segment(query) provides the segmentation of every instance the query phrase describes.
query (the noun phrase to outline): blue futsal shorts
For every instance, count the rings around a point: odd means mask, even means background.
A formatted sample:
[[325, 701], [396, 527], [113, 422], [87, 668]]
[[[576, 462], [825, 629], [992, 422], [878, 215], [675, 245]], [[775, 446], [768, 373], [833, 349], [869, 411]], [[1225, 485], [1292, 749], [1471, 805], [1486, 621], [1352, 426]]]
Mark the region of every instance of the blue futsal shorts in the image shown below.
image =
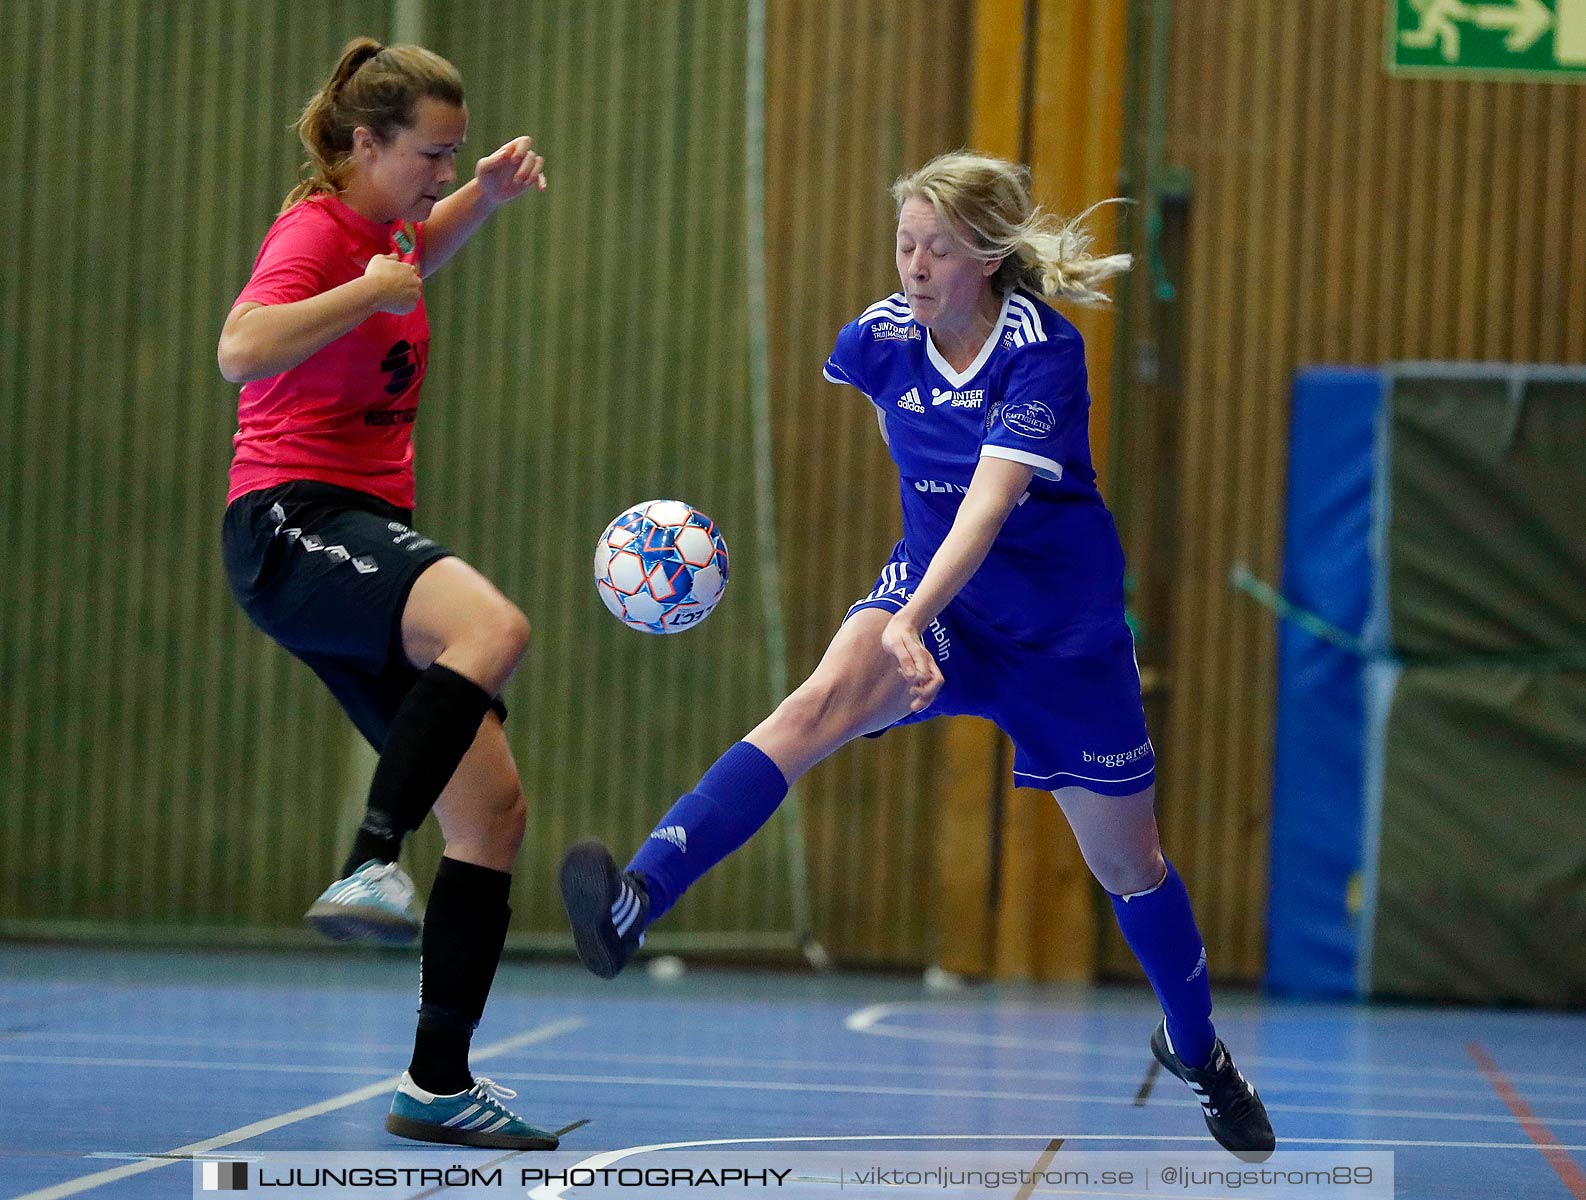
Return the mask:
[[[1147, 732], [1132, 636], [1125, 625], [1116, 641], [1085, 653], [1045, 653], [1018, 646], [987, 632], [951, 604], [923, 633], [924, 644], [935, 654], [945, 682], [929, 707], [898, 720], [892, 728], [947, 715], [972, 715], [992, 720], [1015, 743], [1014, 784], [1048, 791], [1075, 785], [1103, 795], [1125, 796], [1140, 792], [1154, 783], [1154, 750]], [[845, 618], [865, 609], [901, 610], [919, 582], [899, 543], [871, 593], [851, 606]]]

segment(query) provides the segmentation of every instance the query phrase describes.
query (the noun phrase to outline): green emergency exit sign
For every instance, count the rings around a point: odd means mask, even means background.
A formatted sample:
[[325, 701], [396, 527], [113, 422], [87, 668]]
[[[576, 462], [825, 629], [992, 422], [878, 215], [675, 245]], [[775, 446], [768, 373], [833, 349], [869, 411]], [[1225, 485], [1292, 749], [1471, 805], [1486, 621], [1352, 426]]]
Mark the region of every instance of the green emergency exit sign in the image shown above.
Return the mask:
[[1395, 74], [1507, 77], [1515, 76], [1568, 81], [1586, 81], [1586, 0], [1388, 0], [1387, 67]]

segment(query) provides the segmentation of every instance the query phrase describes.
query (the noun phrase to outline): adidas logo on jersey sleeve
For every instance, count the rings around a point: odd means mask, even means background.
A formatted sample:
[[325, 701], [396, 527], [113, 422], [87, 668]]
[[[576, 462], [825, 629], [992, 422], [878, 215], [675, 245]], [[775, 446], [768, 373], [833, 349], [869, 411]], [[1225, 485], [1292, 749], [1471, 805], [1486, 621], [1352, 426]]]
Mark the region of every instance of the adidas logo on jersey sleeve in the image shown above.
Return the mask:
[[1014, 291], [1010, 296], [1004, 326], [1005, 331], [1003, 341], [1004, 347], [1018, 347], [1049, 340], [1039, 312], [1034, 302]]

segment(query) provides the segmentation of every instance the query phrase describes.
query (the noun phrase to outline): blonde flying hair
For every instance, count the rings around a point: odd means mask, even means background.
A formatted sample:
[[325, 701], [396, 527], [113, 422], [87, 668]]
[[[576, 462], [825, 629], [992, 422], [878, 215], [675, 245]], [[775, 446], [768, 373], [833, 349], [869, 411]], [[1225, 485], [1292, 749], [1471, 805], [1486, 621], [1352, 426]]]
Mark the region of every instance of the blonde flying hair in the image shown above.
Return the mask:
[[302, 167], [309, 174], [287, 194], [281, 212], [317, 193], [337, 194], [345, 186], [352, 155], [354, 130], [361, 125], [369, 128], [383, 141], [393, 138], [399, 128], [411, 128], [419, 99], [429, 97], [460, 107], [465, 103], [461, 75], [449, 61], [427, 49], [412, 45], [385, 46], [371, 38], [359, 37], [347, 43], [328, 80], [307, 103], [294, 126], [310, 158]]
[[[1030, 170], [1025, 166], [962, 149], [937, 156], [913, 173], [897, 179], [890, 192], [899, 210], [910, 198], [928, 201], [950, 236], [981, 262], [1002, 261], [990, 283], [999, 296], [1020, 288], [1045, 297], [1066, 299], [1087, 306], [1108, 305], [1111, 299], [1097, 286], [1131, 268], [1131, 254], [1093, 255], [1088, 251], [1093, 239], [1083, 223], [1102, 204], [1122, 201], [1103, 200], [1065, 223], [1033, 203]], [[963, 229], [970, 231], [971, 243], [962, 244]]]

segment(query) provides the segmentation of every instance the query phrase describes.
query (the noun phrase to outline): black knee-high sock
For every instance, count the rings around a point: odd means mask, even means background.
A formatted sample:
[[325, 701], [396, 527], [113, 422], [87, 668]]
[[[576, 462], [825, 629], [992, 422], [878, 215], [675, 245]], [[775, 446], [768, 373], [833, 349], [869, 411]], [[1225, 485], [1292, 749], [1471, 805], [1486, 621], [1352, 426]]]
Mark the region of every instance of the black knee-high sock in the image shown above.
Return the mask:
[[409, 1072], [419, 1087], [437, 1094], [454, 1094], [473, 1085], [467, 1061], [472, 1033], [482, 1014], [500, 959], [511, 911], [508, 901], [511, 876], [507, 873], [445, 857], [441, 858], [426, 911], [422, 937], [419, 1020]]
[[371, 858], [388, 864], [397, 860], [403, 838], [422, 824], [472, 743], [492, 702], [490, 694], [470, 680], [437, 662], [422, 673], [397, 710], [373, 777], [365, 816], [342, 871], [343, 879]]

